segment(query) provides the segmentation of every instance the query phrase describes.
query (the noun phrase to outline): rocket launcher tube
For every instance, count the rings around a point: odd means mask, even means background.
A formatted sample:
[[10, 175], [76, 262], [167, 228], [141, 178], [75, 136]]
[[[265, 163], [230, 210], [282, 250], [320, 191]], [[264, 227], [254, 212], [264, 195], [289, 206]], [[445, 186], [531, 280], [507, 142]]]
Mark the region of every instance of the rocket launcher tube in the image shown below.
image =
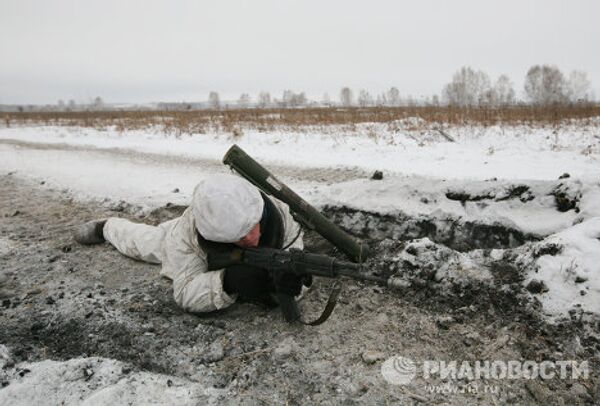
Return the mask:
[[326, 218], [317, 210], [293, 191], [280, 181], [261, 165], [236, 145], [233, 145], [224, 156], [223, 163], [229, 166], [239, 174], [264, 192], [275, 197], [288, 205], [294, 218], [304, 226], [317, 232], [347, 255], [354, 262], [362, 263], [368, 256], [368, 248], [365, 243], [352, 237]]

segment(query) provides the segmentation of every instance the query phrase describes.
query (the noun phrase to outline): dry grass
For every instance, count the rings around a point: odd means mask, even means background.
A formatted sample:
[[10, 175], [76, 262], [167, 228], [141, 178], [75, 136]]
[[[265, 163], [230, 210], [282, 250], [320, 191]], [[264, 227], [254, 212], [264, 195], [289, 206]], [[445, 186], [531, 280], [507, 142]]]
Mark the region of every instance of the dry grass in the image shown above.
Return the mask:
[[241, 109], [178, 111], [109, 111], [0, 113], [1, 122], [7, 126], [16, 125], [39, 125], [37, 124], [104, 128], [111, 127], [120, 130], [135, 130], [158, 126], [168, 133], [175, 134], [200, 134], [214, 132], [226, 132], [234, 134], [241, 134], [244, 127], [266, 132], [276, 129], [299, 130], [307, 126], [320, 126], [343, 125], [349, 128], [361, 123], [386, 123], [393, 125], [398, 120], [413, 117], [419, 118], [430, 124], [458, 125], [473, 124], [485, 126], [526, 124], [545, 125], [556, 125], [572, 119], [580, 120], [585, 124], [587, 120], [600, 116], [600, 105], [588, 105], [558, 106], [515, 106], [498, 108], [418, 107], [322, 108], [287, 109]]

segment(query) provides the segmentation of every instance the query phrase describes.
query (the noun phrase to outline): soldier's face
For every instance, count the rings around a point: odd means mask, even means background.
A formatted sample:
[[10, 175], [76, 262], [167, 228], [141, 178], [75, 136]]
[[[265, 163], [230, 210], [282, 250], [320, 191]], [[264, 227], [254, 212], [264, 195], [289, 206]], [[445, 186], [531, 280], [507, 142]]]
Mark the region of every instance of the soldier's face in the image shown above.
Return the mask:
[[260, 223], [257, 223], [249, 233], [241, 239], [234, 244], [240, 247], [245, 248], [257, 247], [258, 245], [261, 234], [260, 227]]

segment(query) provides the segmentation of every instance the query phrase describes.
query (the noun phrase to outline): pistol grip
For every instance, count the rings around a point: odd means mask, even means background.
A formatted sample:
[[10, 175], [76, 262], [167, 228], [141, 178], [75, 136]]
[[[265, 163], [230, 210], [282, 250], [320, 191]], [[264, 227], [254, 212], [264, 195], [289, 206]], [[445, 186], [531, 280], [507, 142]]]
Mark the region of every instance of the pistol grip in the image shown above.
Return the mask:
[[286, 294], [276, 293], [276, 297], [282, 312], [285, 322], [292, 323], [300, 319], [300, 312], [298, 308], [297, 303], [294, 297]]

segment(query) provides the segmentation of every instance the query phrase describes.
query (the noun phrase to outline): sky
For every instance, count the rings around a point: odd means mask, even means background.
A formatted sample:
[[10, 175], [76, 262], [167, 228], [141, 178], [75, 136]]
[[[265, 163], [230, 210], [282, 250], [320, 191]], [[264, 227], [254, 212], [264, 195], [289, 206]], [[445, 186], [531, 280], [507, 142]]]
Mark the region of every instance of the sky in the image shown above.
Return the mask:
[[555, 64], [566, 74], [575, 69], [587, 72], [596, 98], [600, 97], [600, 4], [598, 0], [454, 0], [370, 1], [336, 0], [254, 0], [250, 1], [118, 0], [0, 0], [0, 104], [53, 104], [60, 100], [87, 102], [99, 95], [107, 103], [141, 103], [165, 101], [205, 101], [210, 91], [218, 91], [222, 100], [236, 100], [241, 93], [249, 93], [254, 99], [261, 90], [279, 98], [284, 90], [303, 91], [318, 101], [327, 92], [333, 101], [338, 99], [340, 88], [367, 89], [373, 96], [395, 85], [403, 95], [418, 97], [439, 94], [456, 70], [465, 65], [487, 72], [494, 81], [501, 74], [507, 74], [513, 81], [518, 95], [522, 94], [523, 79], [529, 67], [536, 64]]

